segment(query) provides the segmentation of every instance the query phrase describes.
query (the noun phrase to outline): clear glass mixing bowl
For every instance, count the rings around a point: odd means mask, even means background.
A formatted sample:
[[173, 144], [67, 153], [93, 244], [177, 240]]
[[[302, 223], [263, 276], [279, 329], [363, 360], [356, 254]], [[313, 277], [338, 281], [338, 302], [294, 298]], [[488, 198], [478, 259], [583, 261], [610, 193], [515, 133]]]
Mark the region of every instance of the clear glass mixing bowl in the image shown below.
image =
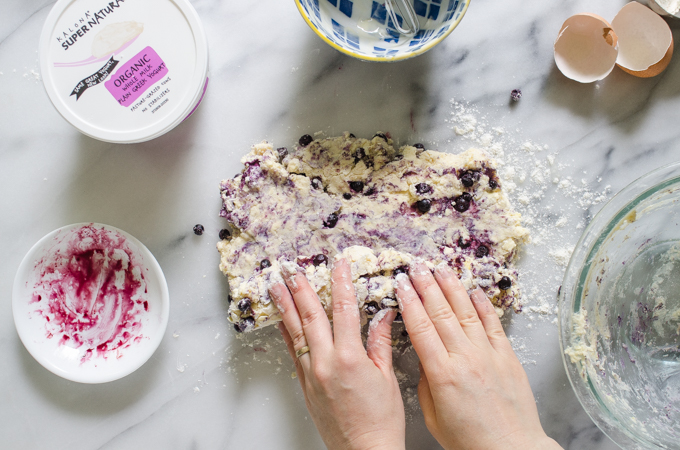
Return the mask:
[[647, 174], [625, 188], [603, 207], [586, 229], [571, 258], [558, 296], [560, 342], [564, 364], [572, 386], [583, 407], [600, 429], [624, 449], [680, 449], [680, 163], [674, 163]]

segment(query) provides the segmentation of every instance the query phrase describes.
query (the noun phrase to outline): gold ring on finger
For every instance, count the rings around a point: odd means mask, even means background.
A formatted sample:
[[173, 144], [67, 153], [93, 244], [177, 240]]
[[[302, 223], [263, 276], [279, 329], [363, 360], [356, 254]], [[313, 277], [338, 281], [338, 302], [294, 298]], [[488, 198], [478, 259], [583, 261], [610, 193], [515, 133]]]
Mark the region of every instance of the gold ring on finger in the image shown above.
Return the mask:
[[296, 351], [296, 356], [298, 359], [303, 355], [309, 352], [310, 352], [310, 350], [309, 346], [305, 346]]

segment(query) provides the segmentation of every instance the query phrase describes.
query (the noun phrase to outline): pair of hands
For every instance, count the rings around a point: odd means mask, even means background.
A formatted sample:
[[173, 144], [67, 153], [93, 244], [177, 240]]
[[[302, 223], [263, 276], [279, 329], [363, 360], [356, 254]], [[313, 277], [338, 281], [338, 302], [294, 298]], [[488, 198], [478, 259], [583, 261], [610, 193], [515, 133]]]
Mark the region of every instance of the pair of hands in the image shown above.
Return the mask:
[[[491, 303], [481, 290], [474, 291], [471, 299], [453, 271], [446, 265], [438, 266], [433, 275], [424, 264], [416, 263], [410, 267], [410, 275], [400, 274], [396, 276], [396, 292], [403, 318], [413, 346], [421, 361], [418, 394], [427, 427], [442, 446], [448, 449], [501, 449], [561, 448], [546, 436], [541, 426], [533, 396], [525, 373], [514, 353]], [[397, 311], [381, 310], [371, 321], [365, 350], [362, 343], [360, 317], [348, 263], [342, 259], [335, 263], [332, 273], [333, 327], [329, 322], [317, 296], [302, 273], [284, 270], [284, 282], [271, 286], [270, 295], [282, 314], [283, 322], [279, 327], [295, 364], [308, 409], [327, 447], [332, 449], [405, 448], [404, 406], [392, 365], [391, 326]], [[311, 350], [296, 359], [295, 352], [306, 346]]]

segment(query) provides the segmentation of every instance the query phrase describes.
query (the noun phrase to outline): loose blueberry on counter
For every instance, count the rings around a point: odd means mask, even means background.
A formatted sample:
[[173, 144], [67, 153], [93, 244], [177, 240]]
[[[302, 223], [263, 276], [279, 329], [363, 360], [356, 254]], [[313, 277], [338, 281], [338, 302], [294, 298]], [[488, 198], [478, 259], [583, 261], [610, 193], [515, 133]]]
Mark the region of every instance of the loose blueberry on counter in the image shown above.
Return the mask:
[[328, 262], [328, 258], [326, 255], [322, 254], [318, 254], [313, 257], [312, 262], [314, 266], [318, 266], [322, 264], [327, 264]]
[[375, 302], [369, 302], [364, 306], [364, 310], [366, 314], [372, 316], [376, 314], [380, 310], [380, 306]]
[[227, 229], [222, 229], [221, 231], [220, 229], [219, 236], [220, 240], [225, 240], [230, 238], [231, 236], [231, 232]]
[[236, 331], [241, 333], [242, 332], [248, 331], [254, 327], [255, 323], [255, 319], [252, 317], [248, 317], [233, 325]]
[[343, 196], [344, 199], [347, 200], [351, 199], [352, 197], [353, 196], [349, 193], [344, 193]]
[[468, 188], [473, 186], [473, 185], [475, 181], [475, 174], [469, 171], [465, 171], [461, 176], [460, 179], [464, 187]]
[[413, 145], [413, 147], [423, 150], [425, 149], [424, 145], [421, 143], [417, 143]]
[[489, 250], [487, 246], [483, 245], [479, 245], [475, 252], [476, 257], [481, 258], [485, 257], [486, 256], [489, 254]]
[[311, 135], [307, 134], [304, 135], [299, 138], [299, 145], [303, 147], [305, 147], [307, 146], [313, 141], [313, 137]]
[[374, 139], [375, 137], [379, 137], [381, 138], [387, 142], [388, 140], [387, 136], [383, 133], [377, 133], [374, 135]]
[[431, 201], [428, 199], [425, 199], [417, 201], [415, 205], [419, 212], [423, 213], [423, 214], [428, 212], [431, 208]]
[[453, 206], [455, 210], [462, 213], [469, 209], [471, 200], [472, 200], [472, 196], [469, 193], [465, 192], [454, 200], [454, 204]]
[[288, 155], [288, 151], [286, 147], [279, 147], [281, 148], [277, 148], [277, 150], [279, 157], [281, 161]]
[[335, 227], [337, 223], [339, 218], [337, 214], [338, 213], [331, 213], [324, 222], [323, 221], [325, 227], [329, 228], [333, 228]]
[[512, 101], [517, 102], [521, 98], [522, 94], [521, 90], [519, 89], [513, 89], [511, 92], [511, 97]]
[[415, 188], [416, 192], [421, 195], [427, 194], [433, 192], [434, 189], [429, 185], [426, 183], [420, 183], [415, 186]]
[[511, 288], [512, 284], [512, 282], [510, 278], [504, 275], [498, 283], [498, 285], [499, 289], [503, 290], [507, 290]]
[[323, 185], [321, 177], [317, 177], [319, 176], [315, 177], [310, 180], [311, 186], [315, 189], [323, 189]]
[[364, 187], [364, 183], [360, 181], [350, 181], [349, 184], [350, 189], [356, 192], [362, 192]]
[[263, 259], [260, 264], [260, 268], [263, 269], [269, 268], [272, 265], [269, 259]]
[[200, 224], [198, 224], [194, 226], [193, 229], [194, 234], [199, 236], [202, 235], [205, 230], [204, 226]]
[[247, 298], [244, 298], [238, 302], [238, 309], [242, 312], [248, 312], [251, 306], [251, 300]]
[[492, 179], [490, 180], [489, 181], [489, 185], [490, 189], [495, 190], [498, 186], [498, 182], [496, 180]]

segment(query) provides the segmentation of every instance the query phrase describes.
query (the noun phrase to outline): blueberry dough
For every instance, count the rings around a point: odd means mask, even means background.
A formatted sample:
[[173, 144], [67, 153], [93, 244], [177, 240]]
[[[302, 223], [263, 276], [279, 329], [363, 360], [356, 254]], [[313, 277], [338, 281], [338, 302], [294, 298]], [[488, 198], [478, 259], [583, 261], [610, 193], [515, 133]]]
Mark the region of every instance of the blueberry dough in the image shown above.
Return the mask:
[[283, 263], [295, 263], [306, 275], [328, 314], [332, 313], [330, 290], [330, 267], [335, 258], [342, 256], [350, 261], [357, 300], [363, 319], [370, 318], [382, 308], [395, 308], [394, 275], [406, 271], [414, 259], [421, 259], [432, 269], [443, 262], [456, 270], [468, 291], [480, 286], [491, 299], [499, 315], [509, 308], [519, 312], [522, 306], [516, 271], [512, 265], [520, 244], [528, 239], [528, 231], [521, 226], [521, 216], [511, 208], [495, 169], [495, 163], [480, 150], [472, 149], [457, 155], [425, 150], [418, 144], [395, 150], [388, 135], [380, 133], [368, 141], [347, 133], [342, 137], [314, 140], [306, 134], [292, 152], [263, 142], [252, 147], [252, 151], [242, 159], [244, 170], [232, 179], [219, 183], [223, 206], [220, 215], [229, 222], [230, 232], [217, 245], [221, 257], [220, 270], [228, 276], [230, 289], [229, 319], [238, 331], [247, 331], [279, 322], [282, 316], [269, 298], [268, 287], [280, 278]]

